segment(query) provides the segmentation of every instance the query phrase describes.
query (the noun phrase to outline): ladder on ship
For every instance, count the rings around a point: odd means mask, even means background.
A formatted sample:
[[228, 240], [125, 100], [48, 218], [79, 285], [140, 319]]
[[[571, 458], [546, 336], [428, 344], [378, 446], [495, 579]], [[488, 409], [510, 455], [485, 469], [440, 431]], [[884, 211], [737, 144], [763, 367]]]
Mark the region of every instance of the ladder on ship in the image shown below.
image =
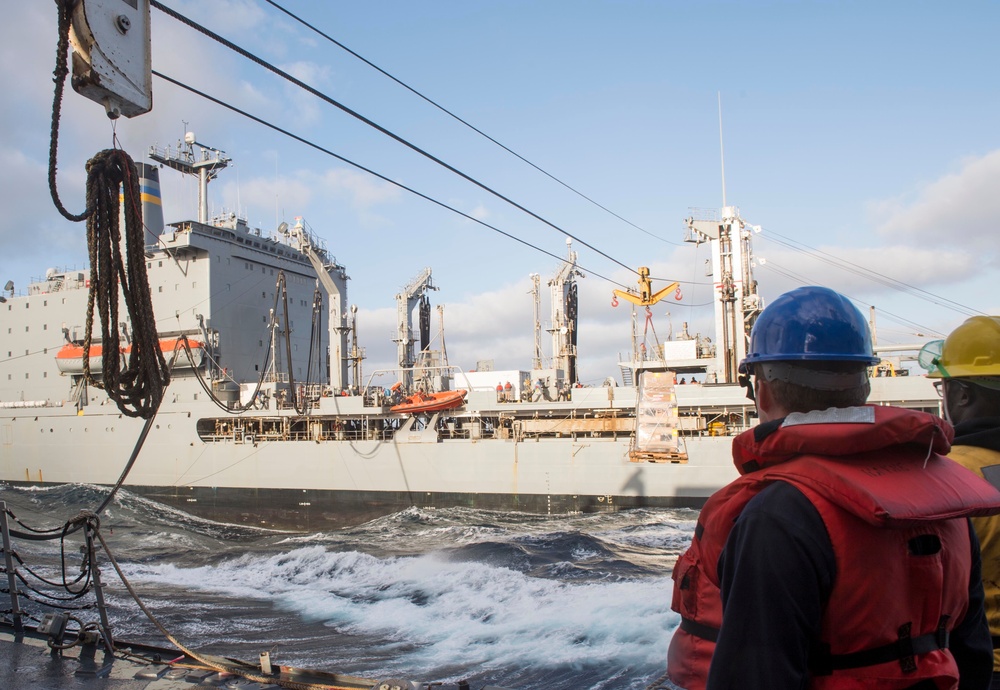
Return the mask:
[[633, 370], [631, 367], [624, 365], [620, 365], [620, 369], [622, 377], [623, 385], [627, 387], [634, 385], [633, 374]]

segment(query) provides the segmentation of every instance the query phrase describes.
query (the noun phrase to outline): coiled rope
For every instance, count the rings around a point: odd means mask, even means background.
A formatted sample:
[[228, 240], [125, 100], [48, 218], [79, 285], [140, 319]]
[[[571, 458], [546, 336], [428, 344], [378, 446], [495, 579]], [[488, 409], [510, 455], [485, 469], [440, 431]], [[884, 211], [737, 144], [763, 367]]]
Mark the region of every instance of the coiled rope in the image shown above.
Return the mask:
[[[87, 206], [93, 210], [87, 220], [87, 235], [90, 266], [90, 281], [83, 348], [83, 372], [89, 384], [105, 390], [126, 416], [149, 419], [156, 413], [170, 379], [169, 369], [160, 347], [147, 276], [139, 185], [134, 162], [123, 150], [109, 149], [98, 153], [87, 164]], [[95, 302], [101, 319], [102, 380], [95, 379], [90, 370], [90, 359]], [[119, 284], [132, 326], [132, 339], [126, 366], [122, 366], [121, 334], [118, 329]], [[122, 189], [125, 223], [125, 253], [123, 257], [119, 209], [119, 189]]]

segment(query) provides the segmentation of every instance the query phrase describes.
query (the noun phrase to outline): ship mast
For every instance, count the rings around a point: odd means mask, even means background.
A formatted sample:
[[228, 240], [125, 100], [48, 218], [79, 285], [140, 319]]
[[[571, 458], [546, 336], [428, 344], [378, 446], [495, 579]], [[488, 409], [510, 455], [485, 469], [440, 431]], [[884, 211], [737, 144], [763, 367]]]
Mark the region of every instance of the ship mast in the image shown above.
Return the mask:
[[555, 277], [548, 282], [551, 289], [551, 327], [548, 329], [552, 337], [553, 369], [562, 370], [566, 382], [570, 384], [577, 382], [576, 368], [577, 348], [577, 328], [578, 318], [576, 277], [585, 277], [576, 265], [577, 253], [572, 250], [572, 240], [566, 238], [567, 258]]
[[534, 350], [532, 362], [532, 366], [534, 370], [538, 370], [542, 369], [541, 335], [540, 312], [540, 274], [531, 272], [530, 277], [532, 281], [532, 288], [531, 292], [533, 305], [533, 324]]
[[751, 226], [743, 220], [737, 207], [727, 205], [726, 197], [722, 129], [721, 94], [719, 99], [720, 155], [722, 170], [722, 184], [723, 206], [719, 214], [706, 214], [701, 218], [689, 217], [686, 221], [688, 231], [685, 241], [697, 244], [710, 242], [715, 311], [716, 354], [713, 372], [718, 383], [736, 383], [738, 363], [746, 356], [751, 329], [763, 305], [757, 290], [757, 283], [753, 275], [752, 232], [760, 232], [760, 226]]
[[328, 297], [328, 320], [330, 351], [330, 387], [336, 394], [348, 386], [348, 333], [351, 327], [347, 322], [345, 307], [347, 300], [347, 281], [349, 277], [344, 266], [338, 264], [335, 258], [329, 255], [322, 243], [308, 228], [303, 218], [296, 217], [294, 226], [290, 227], [284, 221], [277, 230], [290, 238], [295, 246], [307, 257]]
[[[197, 142], [194, 133], [189, 132], [185, 134], [183, 147], [179, 141], [175, 152], [171, 149], [159, 150], [154, 146], [150, 147], [148, 156], [161, 164], [185, 174], [198, 177], [199, 183], [199, 214], [198, 221], [203, 224], [208, 224], [208, 196], [207, 187], [209, 182], [217, 177], [221, 171], [227, 167], [231, 161], [223, 152]], [[198, 146], [199, 150], [196, 155], [194, 146]]]
[[411, 392], [413, 384], [413, 368], [416, 362], [412, 321], [412, 311], [422, 300], [428, 290], [435, 290], [439, 289], [432, 284], [432, 272], [429, 267], [424, 269], [396, 296], [397, 306], [397, 334], [393, 340], [397, 343], [397, 351], [400, 370], [400, 381], [405, 392]]

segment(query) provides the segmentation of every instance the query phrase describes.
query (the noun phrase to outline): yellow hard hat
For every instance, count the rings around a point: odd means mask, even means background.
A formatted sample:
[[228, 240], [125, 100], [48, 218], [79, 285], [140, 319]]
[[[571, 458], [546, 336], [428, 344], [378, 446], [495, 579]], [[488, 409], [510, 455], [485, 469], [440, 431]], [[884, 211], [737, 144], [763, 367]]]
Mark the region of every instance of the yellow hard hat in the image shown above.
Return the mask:
[[976, 316], [968, 319], [951, 333], [944, 341], [940, 356], [935, 363], [936, 367], [927, 375], [932, 378], [942, 378], [1000, 376], [1000, 316]]

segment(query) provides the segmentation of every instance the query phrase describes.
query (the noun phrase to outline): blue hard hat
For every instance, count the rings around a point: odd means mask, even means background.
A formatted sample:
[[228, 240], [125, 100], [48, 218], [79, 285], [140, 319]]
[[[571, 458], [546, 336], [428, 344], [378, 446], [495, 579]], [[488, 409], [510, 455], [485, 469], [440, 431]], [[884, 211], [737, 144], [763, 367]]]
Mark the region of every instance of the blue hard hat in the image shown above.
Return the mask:
[[751, 332], [749, 350], [739, 366], [739, 373], [746, 374], [750, 365], [762, 362], [781, 361], [820, 361], [859, 362], [871, 366], [881, 361], [873, 353], [869, 327], [861, 312], [845, 297], [830, 289], [816, 286], [807, 286], [785, 293], [764, 309], [757, 319]]

